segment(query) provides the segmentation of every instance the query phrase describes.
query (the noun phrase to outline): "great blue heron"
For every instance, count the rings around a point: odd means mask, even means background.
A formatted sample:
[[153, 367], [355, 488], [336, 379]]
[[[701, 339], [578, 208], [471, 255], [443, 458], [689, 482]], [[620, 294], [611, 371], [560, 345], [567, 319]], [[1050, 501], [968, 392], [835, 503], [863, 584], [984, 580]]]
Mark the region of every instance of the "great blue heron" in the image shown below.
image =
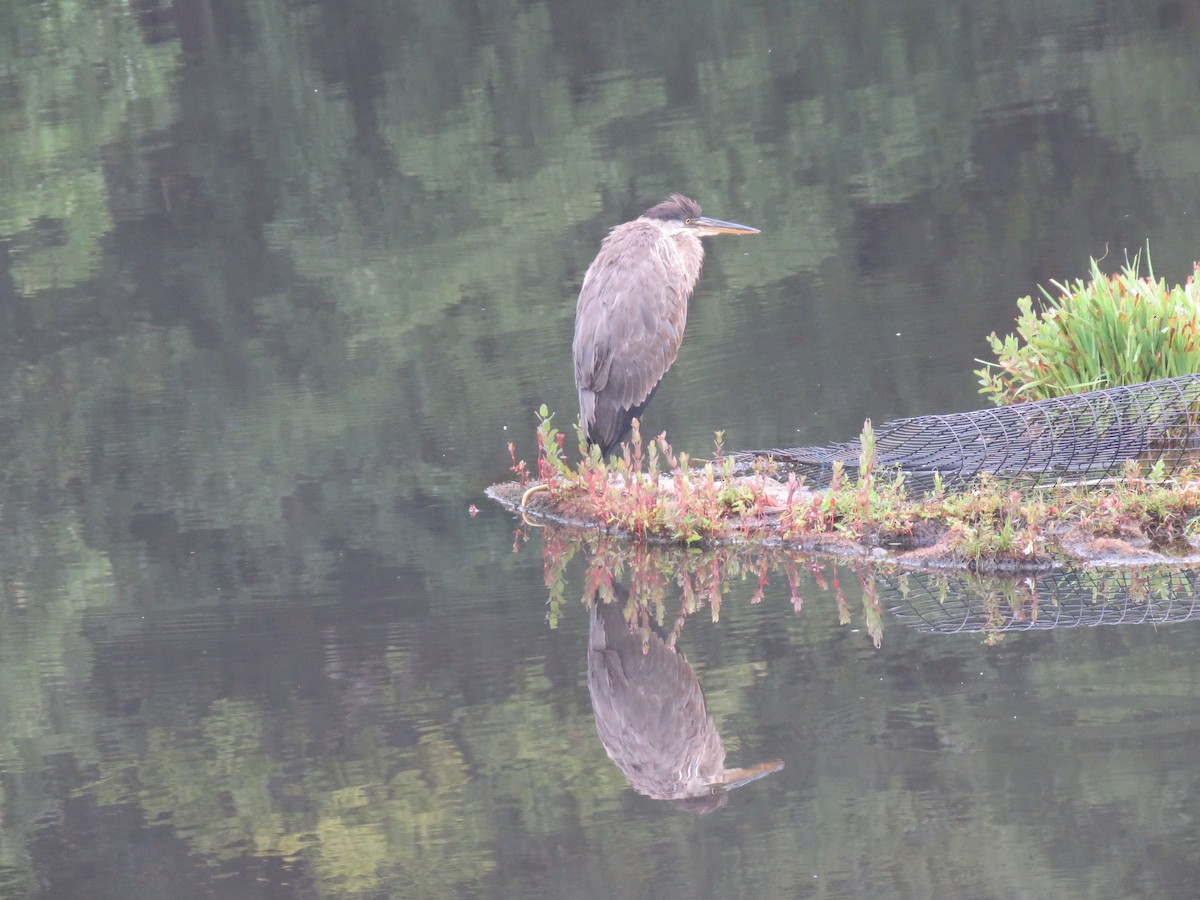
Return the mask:
[[670, 800], [680, 810], [703, 814], [724, 806], [731, 790], [784, 768], [782, 759], [743, 768], [725, 768], [725, 747], [712, 717], [708, 715], [704, 695], [694, 671], [686, 658], [652, 629], [645, 633], [625, 620], [629, 589], [614, 581], [615, 600], [605, 603], [597, 591], [591, 604], [587, 679], [597, 730], [605, 750], [637, 792], [655, 799]]
[[604, 239], [599, 252], [585, 274], [578, 301], [573, 344], [574, 370], [584, 434], [606, 457], [628, 433], [633, 418], [642, 414], [660, 381], [677, 357], [686, 323], [688, 302], [701, 270], [704, 252], [700, 238], [718, 234], [757, 234], [757, 228], [705, 217], [696, 201], [674, 193], [635, 220], [614, 227]]

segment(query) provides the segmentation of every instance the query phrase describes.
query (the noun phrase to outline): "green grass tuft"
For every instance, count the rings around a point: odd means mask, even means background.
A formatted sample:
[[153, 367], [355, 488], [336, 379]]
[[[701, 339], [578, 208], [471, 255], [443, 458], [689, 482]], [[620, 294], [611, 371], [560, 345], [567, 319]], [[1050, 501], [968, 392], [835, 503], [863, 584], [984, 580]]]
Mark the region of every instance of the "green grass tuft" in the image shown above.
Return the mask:
[[1200, 285], [1195, 274], [1182, 286], [1167, 287], [1165, 280], [1156, 280], [1147, 251], [1147, 276], [1141, 276], [1140, 253], [1111, 277], [1101, 272], [1096, 260], [1091, 260], [1091, 278], [1068, 284], [1051, 282], [1058, 295], [1039, 287], [1045, 301], [1042, 309], [1035, 312], [1032, 297], [1018, 299], [1017, 333], [1000, 338], [994, 333], [987, 338], [996, 361], [977, 360], [985, 366], [977, 371], [983, 393], [998, 406], [1122, 385], [1134, 384], [1200, 371]]

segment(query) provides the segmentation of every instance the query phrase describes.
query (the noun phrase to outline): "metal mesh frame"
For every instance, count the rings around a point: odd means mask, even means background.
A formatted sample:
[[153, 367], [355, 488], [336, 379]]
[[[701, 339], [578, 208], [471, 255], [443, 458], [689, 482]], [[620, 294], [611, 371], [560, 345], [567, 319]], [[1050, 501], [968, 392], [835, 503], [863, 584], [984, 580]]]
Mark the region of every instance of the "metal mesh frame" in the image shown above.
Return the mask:
[[1124, 624], [1166, 624], [1200, 619], [1200, 570], [1149, 568], [1137, 570], [1110, 570], [1086, 569], [1044, 574], [1010, 582], [978, 580], [968, 576], [921, 572], [877, 578], [875, 585], [878, 599], [899, 621], [922, 632], [940, 634], [1009, 632]]
[[[1163, 462], [1168, 473], [1200, 458], [1200, 373], [1156, 381], [970, 412], [900, 419], [876, 428], [876, 468], [897, 470], [918, 487], [932, 485], [936, 473], [947, 486], [963, 485], [985, 472], [1001, 478], [1038, 483], [1060, 480], [1086, 480], [1116, 476], [1127, 461]], [[740, 452], [733, 455], [740, 471], [749, 471], [758, 457], [770, 457], [785, 471], [803, 475], [810, 486], [828, 487], [834, 462], [840, 461], [850, 476], [857, 472], [861, 447], [858, 440], [826, 446]]]

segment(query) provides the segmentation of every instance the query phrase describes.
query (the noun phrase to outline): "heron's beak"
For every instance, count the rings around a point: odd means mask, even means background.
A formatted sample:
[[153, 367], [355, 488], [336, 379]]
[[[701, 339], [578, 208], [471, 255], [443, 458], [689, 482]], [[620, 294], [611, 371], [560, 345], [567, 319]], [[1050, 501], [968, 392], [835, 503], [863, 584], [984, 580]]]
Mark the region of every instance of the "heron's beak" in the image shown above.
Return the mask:
[[784, 760], [778, 759], [758, 764], [750, 767], [724, 770], [717, 783], [722, 790], [732, 790], [784, 768]]
[[712, 218], [706, 216], [702, 216], [691, 220], [691, 226], [702, 236], [707, 236], [719, 234], [730, 234], [747, 235], [760, 233], [759, 229], [749, 226]]

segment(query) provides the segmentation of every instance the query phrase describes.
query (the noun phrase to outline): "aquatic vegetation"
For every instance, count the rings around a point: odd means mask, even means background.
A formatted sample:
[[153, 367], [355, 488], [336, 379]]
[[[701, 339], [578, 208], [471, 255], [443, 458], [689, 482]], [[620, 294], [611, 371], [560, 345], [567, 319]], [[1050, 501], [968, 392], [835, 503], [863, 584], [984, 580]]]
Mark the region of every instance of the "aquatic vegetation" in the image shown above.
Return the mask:
[[1119, 385], [1128, 385], [1200, 371], [1200, 264], [1185, 284], [1168, 288], [1165, 280], [1156, 280], [1147, 251], [1147, 276], [1141, 276], [1140, 252], [1111, 277], [1102, 273], [1096, 260], [1091, 260], [1089, 280], [1070, 283], [1051, 282], [1058, 296], [1039, 286], [1045, 304], [1038, 312], [1030, 296], [1019, 299], [1016, 332], [1001, 339], [995, 332], [987, 338], [996, 361], [977, 360], [984, 365], [977, 372], [983, 393], [997, 405], [1048, 398]]
[[[876, 466], [871, 421], [864, 424], [858, 470], [853, 478], [836, 462], [830, 487], [812, 491], [792, 472], [782, 481], [768, 460], [761, 460], [750, 475], [737, 475], [718, 434], [714, 459], [698, 463], [673, 450], [663, 433], [645, 443], [635, 420], [631, 438], [617, 458], [607, 461], [579, 435], [580, 459], [573, 467], [565, 459], [563, 438], [544, 407], [539, 411], [537, 485], [522, 492], [522, 485], [494, 486], [492, 496], [536, 518], [650, 543], [702, 546], [751, 544], [900, 560], [911, 566], [957, 566], [979, 571], [1025, 571], [1051, 568], [1066, 559], [1147, 562], [1195, 557], [1200, 536], [1200, 477], [1190, 468], [1166, 476], [1162, 462], [1148, 468], [1134, 460], [1127, 463], [1120, 477], [1098, 482], [1030, 486], [982, 476], [951, 492], [936, 478], [932, 490], [912, 493], [901, 474]], [[513, 452], [515, 473], [528, 471]]]

